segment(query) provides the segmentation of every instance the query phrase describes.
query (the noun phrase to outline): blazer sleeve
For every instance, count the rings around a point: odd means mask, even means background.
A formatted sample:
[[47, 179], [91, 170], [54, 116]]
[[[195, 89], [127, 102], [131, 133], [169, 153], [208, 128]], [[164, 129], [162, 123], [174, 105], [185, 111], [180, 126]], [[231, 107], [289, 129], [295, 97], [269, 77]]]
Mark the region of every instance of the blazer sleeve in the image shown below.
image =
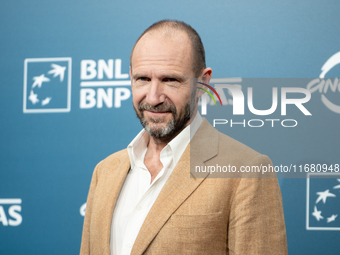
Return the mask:
[[[234, 196], [231, 207], [228, 230], [229, 234], [228, 241], [229, 254], [259, 254], [263, 255], [268, 254], [287, 254], [287, 249], [286, 234], [281, 193], [276, 175], [271, 178], [260, 176], [257, 178], [242, 178], [239, 183]], [[260, 155], [251, 165], [265, 165], [272, 164], [268, 156]]]

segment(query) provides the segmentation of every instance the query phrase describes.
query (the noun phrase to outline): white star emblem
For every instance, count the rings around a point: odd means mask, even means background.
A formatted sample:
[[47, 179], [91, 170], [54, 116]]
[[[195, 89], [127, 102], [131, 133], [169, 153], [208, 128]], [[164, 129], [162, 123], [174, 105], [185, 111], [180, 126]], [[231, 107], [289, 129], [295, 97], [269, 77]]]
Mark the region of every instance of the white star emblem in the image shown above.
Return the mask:
[[330, 191], [328, 190], [321, 192], [317, 192], [317, 193], [319, 196], [316, 201], [316, 205], [321, 199], [323, 202], [323, 203], [327, 203], [326, 202], [327, 197], [336, 197], [336, 195], [328, 192]]
[[46, 97], [42, 102], [42, 104], [43, 106], [49, 104], [49, 102], [50, 102], [52, 98], [50, 97]]
[[312, 214], [317, 220], [318, 221], [321, 219], [323, 219], [323, 216], [321, 216], [321, 211], [318, 211], [316, 205], [314, 208], [314, 212]]
[[32, 103], [33, 104], [35, 104], [40, 101], [39, 100], [37, 97], [39, 95], [35, 94], [34, 93], [32, 89], [30, 92], [30, 94], [28, 98]]
[[51, 65], [53, 69], [48, 72], [48, 74], [54, 74], [53, 77], [55, 77], [59, 75], [60, 79], [61, 83], [62, 82], [64, 78], [64, 74], [66, 69], [66, 67], [60, 66], [56, 64], [53, 64]]
[[[340, 189], [340, 184], [335, 186], [334, 185], [333, 189]], [[340, 182], [340, 179], [337, 179], [338, 182]]]
[[40, 89], [41, 87], [43, 82], [49, 82], [50, 80], [50, 79], [44, 76], [44, 74], [42, 74], [42, 75], [33, 77], [34, 82], [32, 86], [32, 88], [35, 88], [37, 85]]
[[332, 216], [327, 218], [327, 223], [334, 221], [335, 221], [335, 218], [339, 215], [335, 215], [333, 214]]

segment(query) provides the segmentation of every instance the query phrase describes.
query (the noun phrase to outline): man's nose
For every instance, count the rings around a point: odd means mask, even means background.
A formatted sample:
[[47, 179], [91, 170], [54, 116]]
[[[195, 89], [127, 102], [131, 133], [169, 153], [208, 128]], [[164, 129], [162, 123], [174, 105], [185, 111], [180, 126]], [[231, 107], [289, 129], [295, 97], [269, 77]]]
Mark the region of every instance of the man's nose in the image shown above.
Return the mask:
[[164, 101], [166, 97], [164, 93], [164, 86], [160, 81], [154, 80], [150, 83], [149, 89], [147, 93], [146, 101], [150, 104], [154, 106], [164, 102]]

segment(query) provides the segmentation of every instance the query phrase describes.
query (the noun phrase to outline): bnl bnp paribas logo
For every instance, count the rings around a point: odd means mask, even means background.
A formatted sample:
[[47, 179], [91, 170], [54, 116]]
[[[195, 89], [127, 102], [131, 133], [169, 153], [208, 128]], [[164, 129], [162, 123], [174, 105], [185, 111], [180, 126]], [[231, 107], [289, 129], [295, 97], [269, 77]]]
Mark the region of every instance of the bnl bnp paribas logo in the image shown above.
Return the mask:
[[[23, 113], [50, 113], [71, 112], [71, 93], [72, 71], [72, 60], [69, 56], [64, 58], [35, 58], [25, 59], [24, 66], [24, 90]], [[123, 101], [128, 100], [131, 96], [131, 83], [128, 73], [122, 73], [122, 59], [109, 59], [106, 61], [102, 59], [96, 60], [87, 59], [80, 61], [80, 89], [77, 93], [79, 96], [79, 106], [81, 109], [104, 108], [121, 108]]]
[[334, 230], [340, 231], [340, 174], [332, 173], [310, 173], [307, 175], [306, 196], [307, 203], [306, 210], [306, 230], [317, 230], [321, 231]]
[[36, 58], [32, 59], [25, 59], [24, 66], [24, 94], [23, 113], [41, 113], [64, 112], [69, 112], [71, 108], [71, 69], [72, 63], [71, 58]]

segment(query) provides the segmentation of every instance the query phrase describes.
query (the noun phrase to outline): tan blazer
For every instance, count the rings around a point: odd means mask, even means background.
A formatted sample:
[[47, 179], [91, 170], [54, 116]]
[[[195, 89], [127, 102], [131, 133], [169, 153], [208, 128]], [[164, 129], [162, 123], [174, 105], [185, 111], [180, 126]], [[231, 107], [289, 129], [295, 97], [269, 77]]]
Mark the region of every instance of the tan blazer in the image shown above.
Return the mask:
[[[196, 178], [195, 173], [190, 173], [190, 162], [201, 166], [206, 165], [233, 165], [237, 167], [265, 164], [271, 164], [269, 158], [256, 152], [248, 147], [217, 131], [204, 119], [200, 127], [164, 186], [147, 216], [140, 230], [132, 250], [131, 254], [155, 254], [159, 255], [168, 254], [215, 254], [287, 254], [286, 234], [280, 189], [276, 178], [207, 178], [209, 174], [205, 174], [205, 178]], [[104, 255], [111, 253], [109, 244], [112, 215], [117, 198], [126, 176], [130, 168], [130, 162], [127, 150], [123, 150], [110, 156], [98, 164], [93, 174], [87, 201], [80, 254]]]

